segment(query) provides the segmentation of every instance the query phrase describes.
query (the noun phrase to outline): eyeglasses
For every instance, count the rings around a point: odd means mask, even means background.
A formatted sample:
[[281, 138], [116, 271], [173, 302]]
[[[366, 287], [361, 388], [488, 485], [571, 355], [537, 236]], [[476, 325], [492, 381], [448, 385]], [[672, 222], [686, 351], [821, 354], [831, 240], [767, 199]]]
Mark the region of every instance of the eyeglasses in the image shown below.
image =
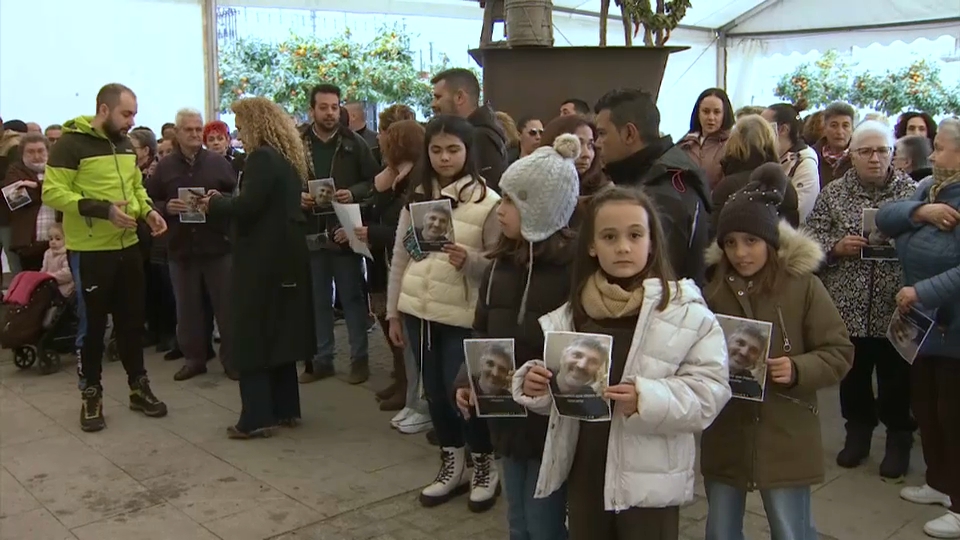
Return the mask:
[[879, 157], [884, 158], [888, 157], [892, 150], [890, 147], [878, 147], [874, 148], [860, 148], [853, 151], [861, 158], [867, 159], [871, 157], [876, 153]]
[[542, 135], [542, 134], [544, 130], [542, 129], [528, 129], [526, 133], [530, 136], [535, 136]]

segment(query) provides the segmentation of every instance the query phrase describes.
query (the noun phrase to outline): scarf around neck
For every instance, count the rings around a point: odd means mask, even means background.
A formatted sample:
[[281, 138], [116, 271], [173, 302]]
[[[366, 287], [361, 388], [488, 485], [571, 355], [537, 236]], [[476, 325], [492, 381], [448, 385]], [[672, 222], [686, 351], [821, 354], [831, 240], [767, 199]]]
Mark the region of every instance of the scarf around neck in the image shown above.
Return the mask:
[[610, 283], [600, 270], [593, 275], [585, 283], [581, 296], [581, 300], [585, 313], [592, 319], [596, 320], [621, 318], [638, 314], [641, 307], [644, 295], [644, 288], [641, 286], [632, 291], [627, 291], [619, 285]]
[[949, 169], [935, 166], [933, 169], [933, 175], [934, 182], [929, 191], [929, 202], [935, 202], [939, 193], [943, 188], [953, 184], [960, 183], [960, 169]]

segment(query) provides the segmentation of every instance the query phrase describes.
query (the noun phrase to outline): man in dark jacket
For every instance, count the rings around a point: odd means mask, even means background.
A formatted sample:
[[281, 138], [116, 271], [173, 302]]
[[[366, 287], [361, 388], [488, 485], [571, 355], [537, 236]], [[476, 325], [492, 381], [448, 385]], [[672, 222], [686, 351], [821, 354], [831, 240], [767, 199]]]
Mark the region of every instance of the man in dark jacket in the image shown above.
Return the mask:
[[702, 172], [683, 150], [675, 146], [669, 136], [659, 136], [660, 113], [651, 95], [640, 90], [627, 89], [609, 91], [596, 103], [597, 146], [600, 147], [608, 175], [616, 185], [641, 187], [657, 206], [665, 233], [670, 261], [678, 278], [690, 278], [702, 285], [705, 280], [704, 251], [709, 241], [710, 194]]
[[480, 85], [474, 74], [467, 69], [455, 68], [438, 73], [432, 80], [434, 97], [432, 105], [433, 113], [455, 115], [467, 119], [477, 130], [473, 150], [480, 174], [486, 181], [487, 185], [498, 192], [500, 178], [508, 165], [506, 138], [502, 128], [496, 119], [494, 111], [488, 106], [480, 106]]
[[193, 201], [211, 190], [230, 195], [236, 189], [237, 181], [234, 169], [224, 156], [203, 148], [203, 120], [198, 110], [181, 109], [175, 117], [175, 151], [161, 160], [146, 184], [147, 191], [159, 211], [165, 215], [168, 222], [168, 251], [170, 274], [177, 306], [177, 334], [179, 346], [185, 357], [185, 365], [173, 376], [178, 382], [206, 373], [207, 352], [210, 345], [209, 326], [204, 307], [204, 288], [209, 297], [222, 337], [220, 359], [228, 376], [236, 380], [237, 376], [230, 363], [229, 293], [227, 289], [231, 273], [231, 243], [229, 237], [229, 223], [222, 219], [207, 219], [206, 214], [196, 213]]
[[[334, 239], [345, 240], [339, 221], [329, 208], [316, 207], [313, 196], [305, 192], [302, 205], [307, 216], [317, 340], [317, 356], [299, 380], [304, 383], [332, 376], [334, 372], [333, 360], [335, 354], [333, 300], [334, 281], [347, 326], [351, 353], [351, 369], [348, 382], [358, 385], [369, 378], [368, 346], [369, 310], [366, 301], [362, 257], [353, 252], [345, 243], [337, 244]], [[341, 204], [357, 203], [363, 205], [372, 195], [373, 179], [380, 169], [364, 139], [341, 124], [341, 90], [334, 85], [322, 84], [311, 89], [311, 114], [313, 121], [300, 129], [311, 180], [332, 179], [335, 187], [334, 200]]]

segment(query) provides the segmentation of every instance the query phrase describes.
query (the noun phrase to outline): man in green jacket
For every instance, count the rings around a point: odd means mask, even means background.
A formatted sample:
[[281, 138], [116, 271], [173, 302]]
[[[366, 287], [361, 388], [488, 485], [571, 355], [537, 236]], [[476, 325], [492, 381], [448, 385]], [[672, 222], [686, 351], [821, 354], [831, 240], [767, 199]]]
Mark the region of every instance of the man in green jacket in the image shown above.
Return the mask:
[[145, 281], [136, 228], [139, 219], [145, 221], [154, 236], [165, 233], [167, 225], [146, 194], [134, 149], [127, 135], [137, 112], [136, 95], [122, 84], [108, 84], [99, 91], [96, 99], [97, 115], [82, 116], [64, 123], [62, 138], [51, 151], [45, 172], [42, 195], [44, 204], [62, 212], [66, 246], [78, 262], [80, 279], [77, 288], [86, 322], [86, 337], [80, 345], [79, 377], [82, 395], [81, 428], [85, 431], [99, 431], [105, 427], [102, 406], [101, 370], [108, 313], [113, 313], [119, 357], [127, 373], [130, 390], [130, 408], [153, 418], [167, 415], [167, 406], [155, 397], [149, 385], [144, 364], [142, 343], [145, 312]]

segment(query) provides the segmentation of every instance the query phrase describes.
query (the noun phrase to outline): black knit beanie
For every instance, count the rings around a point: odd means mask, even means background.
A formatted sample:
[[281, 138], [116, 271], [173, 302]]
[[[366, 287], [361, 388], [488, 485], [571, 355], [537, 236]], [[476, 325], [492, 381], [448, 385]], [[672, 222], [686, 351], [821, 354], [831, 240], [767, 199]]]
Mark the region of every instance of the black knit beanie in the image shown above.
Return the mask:
[[788, 180], [780, 165], [776, 163], [767, 163], [753, 170], [747, 184], [728, 198], [720, 211], [717, 230], [717, 242], [722, 248], [725, 235], [734, 232], [748, 233], [764, 240], [775, 248], [779, 248], [779, 207], [782, 202]]

